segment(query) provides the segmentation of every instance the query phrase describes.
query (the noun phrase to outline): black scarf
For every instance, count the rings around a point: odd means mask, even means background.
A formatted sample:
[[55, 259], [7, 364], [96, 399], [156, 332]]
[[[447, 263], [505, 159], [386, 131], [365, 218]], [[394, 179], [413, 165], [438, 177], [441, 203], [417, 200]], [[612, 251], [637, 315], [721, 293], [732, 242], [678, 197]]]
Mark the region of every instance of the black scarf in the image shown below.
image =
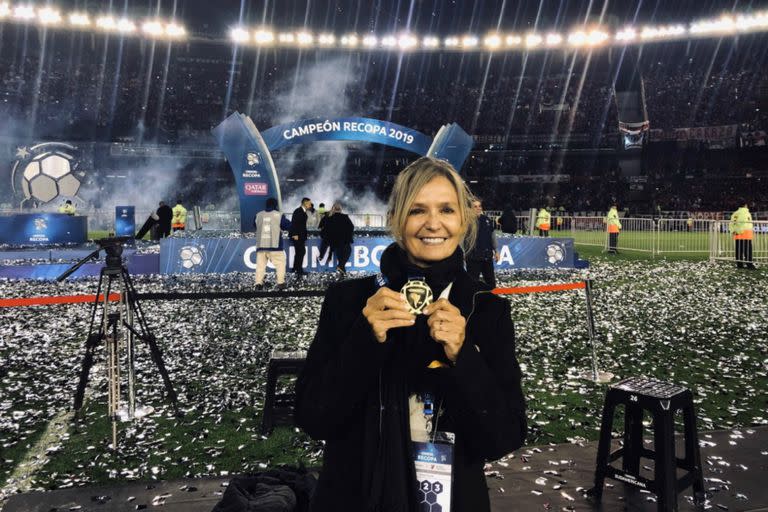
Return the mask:
[[[416, 478], [411, 453], [408, 400], [409, 393], [419, 386], [429, 364], [433, 360], [448, 361], [441, 346], [430, 338], [425, 316], [419, 315], [413, 327], [389, 330], [387, 342], [392, 345], [392, 356], [379, 373], [378, 394], [369, 396], [367, 425], [377, 425], [378, 429], [366, 432], [365, 439], [363, 468], [364, 472], [363, 491], [368, 498], [367, 512], [416, 512], [418, 508], [416, 497]], [[398, 292], [409, 278], [420, 277], [425, 279], [436, 299], [449, 283], [454, 281], [457, 274], [463, 270], [463, 252], [459, 248], [449, 257], [426, 268], [418, 267], [408, 260], [407, 253], [396, 244], [391, 244], [382, 254], [380, 267], [389, 288]]]

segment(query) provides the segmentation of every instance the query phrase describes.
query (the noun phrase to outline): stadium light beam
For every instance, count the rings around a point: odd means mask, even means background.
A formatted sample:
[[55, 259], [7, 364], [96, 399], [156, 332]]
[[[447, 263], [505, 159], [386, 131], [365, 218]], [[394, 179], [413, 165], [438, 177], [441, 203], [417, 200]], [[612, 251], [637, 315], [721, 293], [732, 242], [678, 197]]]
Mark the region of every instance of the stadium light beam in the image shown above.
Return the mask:
[[349, 34], [341, 37], [341, 46], [353, 48], [358, 46], [359, 41], [357, 35], [353, 34]]
[[492, 50], [495, 50], [501, 47], [502, 43], [501, 37], [497, 34], [490, 34], [485, 37], [484, 42], [484, 46]]
[[165, 27], [165, 34], [167, 37], [179, 39], [185, 37], [187, 33], [185, 27], [181, 25], [171, 22], [173, 23], [168, 23]]
[[91, 25], [91, 21], [88, 15], [84, 13], [74, 12], [69, 15], [69, 22], [71, 26], [80, 27], [87, 27]]
[[422, 46], [425, 48], [430, 49], [434, 49], [439, 47], [440, 43], [439, 39], [437, 37], [431, 36], [427, 36], [423, 38], [422, 42]]
[[153, 20], [151, 21], [146, 21], [142, 26], [142, 32], [146, 34], [151, 36], [156, 37], [160, 36], [164, 34], [164, 27], [160, 21]]
[[61, 23], [62, 19], [61, 15], [59, 11], [53, 8], [45, 7], [38, 10], [37, 15], [39, 22], [44, 25], [57, 25]]
[[27, 22], [33, 20], [35, 17], [35, 10], [33, 6], [27, 5], [19, 5], [14, 8], [13, 13], [13, 18], [20, 21]]
[[230, 30], [229, 36], [231, 40], [238, 44], [242, 44], [248, 42], [250, 39], [250, 33], [245, 28], [241, 27], [235, 27]]
[[275, 35], [273, 31], [265, 29], [259, 29], [254, 32], [254, 41], [259, 45], [270, 45], [274, 43], [275, 39]]

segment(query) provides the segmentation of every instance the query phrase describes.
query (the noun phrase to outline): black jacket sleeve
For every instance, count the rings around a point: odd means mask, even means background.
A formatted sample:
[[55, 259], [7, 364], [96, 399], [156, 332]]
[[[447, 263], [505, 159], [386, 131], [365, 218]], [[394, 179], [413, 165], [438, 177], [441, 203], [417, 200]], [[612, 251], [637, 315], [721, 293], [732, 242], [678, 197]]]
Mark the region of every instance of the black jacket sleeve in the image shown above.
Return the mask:
[[366, 280], [360, 280], [329, 287], [321, 311], [317, 332], [309, 349], [305, 366], [297, 380], [295, 417], [297, 424], [315, 439], [331, 439], [344, 436], [353, 416], [361, 413], [367, 393], [378, 384], [379, 371], [390, 353], [390, 344], [378, 343], [362, 311], [368, 296], [365, 292], [368, 287], [373, 293], [373, 285], [365, 286]]
[[473, 457], [494, 460], [523, 446], [527, 429], [524, 398], [521, 386], [521, 374], [515, 353], [514, 327], [511, 319], [509, 302], [494, 298], [504, 305], [495, 309], [500, 310], [494, 321], [474, 324], [474, 332], [470, 329], [451, 373], [452, 401], [457, 428], [468, 447], [469, 454]]

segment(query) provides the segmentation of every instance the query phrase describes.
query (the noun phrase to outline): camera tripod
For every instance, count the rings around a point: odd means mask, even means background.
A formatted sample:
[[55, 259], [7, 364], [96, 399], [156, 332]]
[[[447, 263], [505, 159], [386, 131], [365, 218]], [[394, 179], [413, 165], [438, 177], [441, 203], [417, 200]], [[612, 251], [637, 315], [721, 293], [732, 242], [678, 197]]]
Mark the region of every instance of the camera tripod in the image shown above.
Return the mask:
[[[101, 247], [69, 269], [56, 280], [62, 281], [86, 262], [97, 257], [102, 247], [106, 252], [106, 266], [101, 268], [95, 301], [91, 304], [90, 321], [80, 375], [74, 399], [74, 408], [77, 413], [81, 410], [90, 372], [94, 362], [94, 354], [100, 343], [104, 342], [107, 350], [108, 414], [112, 421], [112, 447], [116, 449], [117, 421], [142, 417], [152, 411], [147, 408], [137, 409], [135, 395], [136, 376], [135, 369], [135, 345], [137, 339], [143, 341], [149, 349], [151, 357], [161, 376], [177, 416], [179, 412], [176, 394], [162, 358], [162, 353], [148, 325], [131, 278], [122, 261], [122, 239], [106, 239], [97, 241]], [[120, 348], [124, 344], [126, 350], [127, 382], [127, 407], [121, 407]], [[116, 307], [110, 304], [110, 295], [114, 292], [119, 293], [119, 301]], [[101, 308], [101, 319], [97, 328], [96, 319]]]

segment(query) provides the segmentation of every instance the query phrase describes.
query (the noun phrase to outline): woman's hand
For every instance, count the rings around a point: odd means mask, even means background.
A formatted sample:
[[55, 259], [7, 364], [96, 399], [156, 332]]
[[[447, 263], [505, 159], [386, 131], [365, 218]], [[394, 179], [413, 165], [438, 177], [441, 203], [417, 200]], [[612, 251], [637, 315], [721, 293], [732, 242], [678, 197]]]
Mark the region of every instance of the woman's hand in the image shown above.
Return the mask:
[[376, 293], [369, 298], [362, 312], [371, 327], [375, 337], [379, 343], [385, 342], [387, 338], [387, 331], [394, 328], [412, 326], [415, 321], [415, 316], [408, 312], [408, 307], [405, 299], [401, 293], [392, 290], [386, 287], [381, 287]]
[[428, 325], [430, 329], [430, 335], [434, 340], [443, 345], [444, 350], [446, 355], [450, 361], [455, 362], [465, 339], [466, 320], [461, 314], [459, 309], [450, 303], [447, 299], [442, 298], [424, 308], [424, 314], [428, 316]]

